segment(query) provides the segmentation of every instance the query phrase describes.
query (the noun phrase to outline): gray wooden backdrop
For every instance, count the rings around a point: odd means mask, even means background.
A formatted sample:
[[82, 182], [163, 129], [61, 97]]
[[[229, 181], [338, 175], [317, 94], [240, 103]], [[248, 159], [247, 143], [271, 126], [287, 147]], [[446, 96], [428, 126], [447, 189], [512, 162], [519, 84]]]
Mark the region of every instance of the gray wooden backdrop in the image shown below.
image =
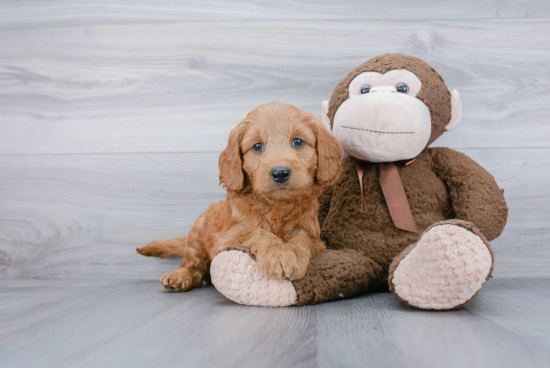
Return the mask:
[[460, 126], [434, 143], [467, 153], [490, 171], [504, 189], [511, 213], [504, 234], [494, 242], [497, 278], [549, 277], [550, 247], [550, 7], [547, 1], [466, 0], [462, 1], [306, 1], [254, 2], [221, 0], [211, 1], [51, 1], [0, 1], [0, 278], [127, 279], [155, 279], [177, 265], [177, 261], [151, 260], [136, 255], [134, 248], [150, 241], [185, 235], [209, 202], [223, 199], [224, 191], [218, 187], [217, 156], [226, 144], [228, 132], [255, 106], [275, 100], [291, 103], [320, 117], [320, 101], [329, 98], [336, 83], [361, 62], [384, 52], [402, 52], [423, 58], [442, 74], [450, 88], [458, 88], [463, 99], [464, 117]]

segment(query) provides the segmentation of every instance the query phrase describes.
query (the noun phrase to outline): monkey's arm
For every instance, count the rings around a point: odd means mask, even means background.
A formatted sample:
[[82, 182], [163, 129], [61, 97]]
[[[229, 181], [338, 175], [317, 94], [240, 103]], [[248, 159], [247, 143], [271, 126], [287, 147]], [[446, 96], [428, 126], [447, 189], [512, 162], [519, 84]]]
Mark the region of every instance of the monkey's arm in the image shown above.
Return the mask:
[[304, 277], [298, 280], [291, 281], [274, 277], [266, 277], [260, 273], [258, 265], [249, 255], [244, 252], [234, 250], [223, 252], [216, 256], [212, 262], [211, 270], [212, 282], [218, 291], [229, 299], [241, 304], [260, 306], [284, 306], [314, 304], [325, 301], [347, 297], [366, 291], [387, 288], [387, 282], [382, 282], [384, 274], [382, 268], [371, 259], [358, 251], [350, 249], [341, 250], [326, 250], [311, 260]]
[[327, 250], [322, 252], [316, 257], [311, 259], [304, 278], [292, 281], [297, 297], [294, 305], [314, 304], [326, 301], [348, 297], [360, 293], [378, 289], [382, 287], [383, 270], [377, 263], [360, 252], [352, 249], [343, 249], [339, 250]]
[[457, 219], [468, 221], [476, 225], [488, 240], [493, 240], [501, 234], [505, 226], [508, 214], [508, 208], [503, 194], [503, 190], [499, 188], [493, 176], [477, 163], [466, 155], [448, 148], [433, 148], [429, 150], [433, 160], [435, 174], [448, 186], [452, 203]]
[[322, 228], [323, 223], [327, 216], [330, 209], [330, 203], [332, 198], [333, 192], [334, 184], [324, 188], [322, 195], [318, 198], [319, 207], [318, 212], [318, 216], [319, 224]]

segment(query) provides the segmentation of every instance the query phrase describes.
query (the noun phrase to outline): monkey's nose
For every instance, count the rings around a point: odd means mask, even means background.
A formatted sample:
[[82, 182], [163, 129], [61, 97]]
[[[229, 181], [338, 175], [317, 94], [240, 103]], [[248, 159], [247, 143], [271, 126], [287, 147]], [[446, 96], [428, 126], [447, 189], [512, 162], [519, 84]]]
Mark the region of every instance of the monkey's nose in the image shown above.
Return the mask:
[[271, 176], [272, 180], [278, 183], [284, 183], [284, 182], [288, 181], [291, 175], [291, 170], [287, 167], [276, 167], [271, 170]]

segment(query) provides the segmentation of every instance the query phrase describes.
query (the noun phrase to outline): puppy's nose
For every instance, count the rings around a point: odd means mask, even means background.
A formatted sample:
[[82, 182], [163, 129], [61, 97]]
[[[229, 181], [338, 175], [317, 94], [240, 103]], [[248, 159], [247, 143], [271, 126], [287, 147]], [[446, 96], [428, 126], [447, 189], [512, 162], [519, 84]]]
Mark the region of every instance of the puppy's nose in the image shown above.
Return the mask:
[[287, 182], [291, 175], [291, 170], [287, 167], [276, 167], [271, 170], [271, 176], [272, 180], [278, 183], [282, 183]]

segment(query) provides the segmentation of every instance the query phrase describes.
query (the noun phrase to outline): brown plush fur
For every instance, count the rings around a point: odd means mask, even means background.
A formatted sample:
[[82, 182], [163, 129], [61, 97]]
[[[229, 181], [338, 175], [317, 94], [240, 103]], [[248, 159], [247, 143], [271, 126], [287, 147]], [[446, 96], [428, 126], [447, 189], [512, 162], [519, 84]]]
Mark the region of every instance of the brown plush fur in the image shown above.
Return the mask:
[[[378, 180], [376, 163], [364, 163], [363, 186], [367, 206], [366, 213], [361, 213], [361, 191], [354, 159], [348, 156], [343, 162], [343, 173], [333, 186], [326, 188], [320, 200], [319, 218], [322, 225], [322, 238], [326, 243], [328, 250], [312, 260], [304, 278], [293, 281], [298, 296], [297, 305], [310, 304], [338, 298], [340, 293], [344, 296], [379, 288], [382, 283], [387, 287], [391, 262], [396, 259], [395, 268], [404, 256], [402, 252], [410, 251], [425, 230], [451, 219], [457, 219], [461, 225], [489, 240], [499, 237], [504, 228], [508, 211], [503, 195], [492, 175], [467, 156], [448, 148], [426, 148], [411, 165], [405, 166], [404, 161], [396, 163], [418, 230], [419, 234], [397, 229], [393, 223]], [[348, 97], [348, 85], [355, 76], [366, 71], [386, 72], [393, 69], [406, 69], [413, 72], [423, 82], [418, 97], [427, 105], [432, 117], [432, 134], [428, 145], [443, 133], [451, 117], [450, 94], [440, 75], [431, 67], [420, 59], [399, 54], [380, 56], [366, 62], [350, 73], [335, 89], [329, 104], [329, 116], [332, 122], [337, 109]]]
[[[320, 195], [323, 187], [335, 181], [341, 172], [342, 147], [338, 140], [330, 134], [314, 116], [287, 104], [275, 102], [255, 108], [230, 134], [228, 145], [219, 157], [220, 181], [227, 189], [227, 197], [220, 202], [211, 204], [207, 211], [197, 219], [187, 238], [179, 238], [163, 242], [153, 242], [137, 250], [140, 254], [165, 258], [173, 255], [184, 256], [180, 268], [174, 272], [163, 276], [161, 282], [166, 289], [172, 291], [183, 291], [200, 286], [208, 273], [210, 262], [220, 251], [232, 249], [245, 250], [255, 257], [261, 273], [269, 276], [294, 280], [303, 277], [311, 258], [319, 254], [326, 247], [320, 239], [320, 228], [317, 215], [318, 206], [317, 199]], [[281, 166], [288, 167], [292, 173], [287, 183], [277, 183], [271, 179], [271, 169]], [[294, 138], [301, 138], [305, 143], [301, 148], [292, 147]], [[265, 148], [261, 153], [251, 149], [257, 143], [263, 143]]]

